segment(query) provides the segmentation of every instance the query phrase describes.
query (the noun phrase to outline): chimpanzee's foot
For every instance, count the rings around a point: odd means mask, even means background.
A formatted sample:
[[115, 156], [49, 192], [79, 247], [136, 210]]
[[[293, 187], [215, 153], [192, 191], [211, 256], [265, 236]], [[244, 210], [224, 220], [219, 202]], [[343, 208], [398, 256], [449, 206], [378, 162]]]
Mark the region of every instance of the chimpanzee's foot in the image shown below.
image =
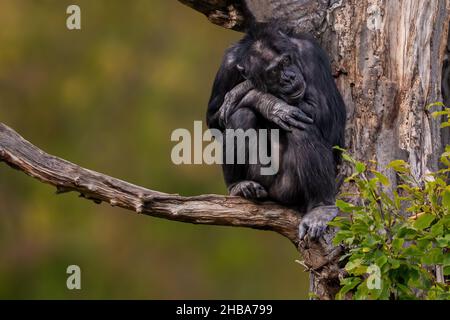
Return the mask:
[[235, 196], [240, 196], [250, 200], [262, 199], [267, 198], [268, 194], [264, 187], [258, 183], [253, 181], [242, 181], [233, 186], [229, 191], [230, 195]]
[[299, 228], [299, 239], [303, 240], [307, 234], [310, 239], [316, 240], [322, 236], [326, 230], [330, 221], [336, 217], [339, 211], [336, 206], [320, 206], [313, 209], [304, 216], [301, 221]]

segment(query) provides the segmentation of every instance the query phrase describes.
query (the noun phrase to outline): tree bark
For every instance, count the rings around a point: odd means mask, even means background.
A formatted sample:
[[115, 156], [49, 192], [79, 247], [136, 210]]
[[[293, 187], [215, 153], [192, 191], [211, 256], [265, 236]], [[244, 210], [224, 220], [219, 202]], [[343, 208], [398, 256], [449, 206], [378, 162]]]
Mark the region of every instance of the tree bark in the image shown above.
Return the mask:
[[[322, 42], [331, 54], [338, 84], [346, 102], [349, 114], [347, 136], [347, 148], [359, 159], [377, 161], [380, 170], [393, 159], [402, 159], [408, 161], [416, 178], [421, 179], [426, 174], [437, 169], [439, 159], [444, 143], [439, 120], [434, 120], [426, 109], [429, 104], [443, 101], [441, 82], [443, 66], [447, 46], [450, 0], [434, 0], [430, 1], [412, 0], [392, 1], [347, 1], [345, 5], [336, 6], [329, 16], [329, 31], [324, 34]], [[391, 172], [390, 176], [393, 182], [396, 178]]]
[[[259, 21], [278, 19], [297, 31], [311, 33], [317, 38], [329, 54], [337, 84], [345, 100], [348, 112], [346, 138], [347, 149], [357, 159], [365, 161], [374, 160], [377, 164], [377, 168], [389, 176], [395, 186], [396, 175], [383, 168], [393, 159], [404, 159], [410, 164], [413, 173], [419, 181], [428, 173], [437, 169], [441, 152], [450, 139], [449, 130], [440, 131], [440, 121], [432, 118], [426, 106], [435, 102], [450, 103], [450, 63], [447, 56], [450, 51], [449, 40], [450, 0], [233, 0], [227, 1], [205, 0], [191, 0], [191, 6], [210, 17], [215, 7], [219, 10], [234, 8], [234, 15], [242, 17], [237, 23], [231, 23], [234, 30], [244, 30], [250, 14]], [[339, 267], [335, 259], [328, 259], [328, 263], [313, 271], [312, 291], [321, 299], [333, 298], [336, 286]], [[216, 20], [210, 19], [213, 23], [229, 28], [230, 23]], [[223, 7], [214, 6], [221, 1]]]
[[74, 191], [79, 192], [81, 197], [93, 201], [98, 204], [105, 202], [111, 205], [130, 210], [139, 213], [170, 220], [199, 224], [222, 225], [275, 231], [289, 239], [294, 245], [298, 245], [298, 226], [300, 218], [297, 212], [273, 203], [256, 204], [239, 197], [228, 197], [216, 195], [204, 195], [192, 197], [185, 197], [173, 194], [168, 194], [148, 189], [87, 169], [46, 153], [24, 139], [12, 129], [0, 122], [0, 159], [13, 168], [17, 169], [42, 182], [55, 186], [58, 194]]
[[[418, 179], [438, 167], [438, 159], [444, 144], [448, 143], [450, 134], [439, 129], [440, 122], [431, 118], [425, 106], [438, 101], [450, 102], [449, 34], [450, 0], [179, 0], [205, 14], [212, 22], [234, 30], [245, 30], [250, 14], [260, 21], [277, 18], [298, 31], [314, 34], [328, 52], [333, 66], [333, 72], [348, 109], [346, 140], [348, 150], [359, 160], [375, 160], [380, 171], [392, 159], [405, 159]], [[318, 299], [333, 299], [339, 287], [339, 278], [342, 273], [338, 262], [342, 249], [331, 246], [332, 230], [318, 242], [298, 241], [297, 230], [300, 219], [296, 212], [272, 203], [255, 204], [239, 198], [211, 195], [184, 197], [157, 192], [88, 170], [64, 160], [47, 154], [26, 141], [6, 125], [0, 124], [0, 160], [43, 182], [56, 186], [59, 193], [77, 190], [84, 197], [98, 203], [104, 201], [116, 206], [157, 217], [191, 223], [239, 226], [275, 231], [286, 237], [297, 246], [312, 277], [311, 289]], [[395, 184], [396, 177], [392, 172], [386, 172]]]
[[137, 213], [165, 219], [188, 223], [252, 228], [257, 229], [275, 231], [290, 240], [305, 255], [302, 264], [319, 275], [326, 271], [328, 275], [339, 271], [328, 267], [330, 260], [336, 261], [339, 257], [341, 249], [328, 245], [333, 233], [329, 231], [324, 238], [317, 242], [306, 240], [300, 242], [298, 238], [298, 228], [301, 218], [297, 211], [270, 202], [254, 203], [239, 197], [235, 197], [215, 195], [204, 195], [192, 197], [185, 197], [174, 194], [168, 194], [144, 188], [82, 167], [46, 153], [30, 143], [9, 127], [0, 122], [0, 161], [42, 182], [55, 186], [58, 194], [74, 191], [79, 192], [81, 198], [91, 200], [98, 204], [105, 202]]

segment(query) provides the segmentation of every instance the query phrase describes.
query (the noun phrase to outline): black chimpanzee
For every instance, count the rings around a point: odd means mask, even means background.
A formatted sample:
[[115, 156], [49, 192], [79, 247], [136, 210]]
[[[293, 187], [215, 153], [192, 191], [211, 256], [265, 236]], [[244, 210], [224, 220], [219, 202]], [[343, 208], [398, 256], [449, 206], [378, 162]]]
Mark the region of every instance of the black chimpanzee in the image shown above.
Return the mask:
[[253, 200], [266, 198], [297, 209], [301, 212], [306, 213], [299, 228], [301, 240], [307, 233], [311, 238], [318, 238], [325, 231], [327, 224], [337, 213], [337, 209], [334, 205], [336, 190], [336, 167], [340, 160], [339, 151], [333, 151], [333, 146], [344, 147], [344, 134], [346, 115], [345, 105], [332, 76], [330, 64], [326, 54], [311, 35], [297, 34], [282, 28], [279, 22], [254, 24], [244, 38], [227, 50], [215, 80], [207, 114], [207, 123], [210, 128], [220, 129], [224, 132], [228, 129], [281, 129], [279, 142], [280, 160], [278, 173], [272, 176], [264, 176], [250, 164], [223, 164], [225, 181], [230, 194], [242, 196]]

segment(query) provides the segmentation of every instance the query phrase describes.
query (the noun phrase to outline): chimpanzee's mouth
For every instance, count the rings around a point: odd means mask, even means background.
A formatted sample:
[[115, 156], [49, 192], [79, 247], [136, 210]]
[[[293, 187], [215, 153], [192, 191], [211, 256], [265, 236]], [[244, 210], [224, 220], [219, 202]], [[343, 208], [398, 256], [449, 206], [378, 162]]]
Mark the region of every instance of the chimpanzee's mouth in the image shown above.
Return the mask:
[[305, 91], [301, 90], [295, 93], [290, 95], [290, 98], [295, 99], [297, 99], [303, 96], [304, 92]]
[[305, 87], [301, 82], [297, 82], [291, 85], [289, 89], [285, 93], [288, 98], [294, 100], [296, 100], [303, 97], [305, 93]]
[[302, 86], [299, 90], [292, 92], [294, 93], [289, 94], [289, 98], [294, 99], [298, 99], [304, 96], [305, 92], [304, 88]]

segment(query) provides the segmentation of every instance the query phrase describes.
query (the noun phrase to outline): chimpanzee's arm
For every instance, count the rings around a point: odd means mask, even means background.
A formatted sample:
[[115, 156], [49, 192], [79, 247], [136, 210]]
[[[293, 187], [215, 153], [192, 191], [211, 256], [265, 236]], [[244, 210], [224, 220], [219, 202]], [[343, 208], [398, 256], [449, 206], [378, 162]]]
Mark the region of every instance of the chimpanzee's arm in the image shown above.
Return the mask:
[[224, 129], [224, 127], [219, 123], [220, 109], [224, 101], [226, 94], [230, 91], [237, 85], [245, 80], [239, 71], [236, 67], [237, 63], [236, 50], [237, 52], [237, 47], [231, 47], [225, 54], [220, 68], [216, 75], [212, 90], [211, 96], [209, 101], [207, 113], [207, 124], [209, 128]]
[[[222, 131], [226, 129], [225, 124], [220, 120], [221, 108], [226, 98], [226, 97], [231, 98], [230, 91], [245, 80], [236, 66], [237, 64], [237, 48], [232, 46], [225, 54], [220, 68], [216, 76], [213, 86], [206, 117], [207, 124], [210, 129], [218, 129]], [[250, 183], [250, 182], [242, 184], [244, 182], [246, 175], [246, 169], [245, 165], [228, 164], [224, 161], [222, 166], [225, 180], [228, 190], [231, 194], [238, 195], [240, 190], [244, 191], [244, 184], [246, 187], [246, 192], [250, 194], [250, 189], [257, 190], [256, 185]], [[223, 153], [225, 158], [227, 150], [226, 140], [224, 138]], [[244, 96], [252, 87], [242, 93]], [[244, 196], [247, 193], [243, 192]]]
[[[307, 89], [305, 95], [305, 99], [309, 104], [313, 106], [313, 117], [317, 126], [326, 140], [332, 145], [337, 145], [344, 148], [344, 134], [346, 119], [346, 109], [345, 104], [333, 78], [330, 62], [327, 54], [312, 36], [307, 34], [292, 34], [290, 40], [297, 45], [299, 61], [302, 67], [302, 72], [307, 85]], [[339, 162], [340, 152], [336, 152], [335, 158], [337, 163]]]
[[313, 123], [313, 119], [306, 114], [304, 110], [310, 111], [308, 106], [305, 102], [301, 102], [298, 106], [291, 106], [284, 101], [270, 94], [253, 89], [252, 83], [248, 80], [239, 84], [226, 94], [223, 104], [219, 112], [219, 124], [225, 127], [229, 118], [237, 108], [247, 107], [251, 108], [268, 120], [279, 126], [282, 130], [291, 131], [292, 127], [305, 130], [307, 126]]

